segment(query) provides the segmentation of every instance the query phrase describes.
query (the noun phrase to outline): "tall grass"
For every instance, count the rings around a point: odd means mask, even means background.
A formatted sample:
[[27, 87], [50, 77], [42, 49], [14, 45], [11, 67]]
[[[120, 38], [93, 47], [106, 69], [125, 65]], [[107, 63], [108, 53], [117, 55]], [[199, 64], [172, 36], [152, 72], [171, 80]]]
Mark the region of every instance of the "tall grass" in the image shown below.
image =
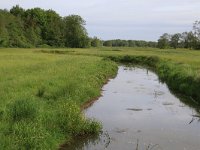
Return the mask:
[[99, 57], [46, 54], [32, 52], [31, 50], [15, 49], [1, 49], [0, 52], [0, 109], [0, 139], [0, 149], [58, 149], [62, 143], [70, 142], [74, 136], [80, 136], [88, 134], [98, 134], [101, 128], [101, 124], [99, 122], [85, 118], [79, 107], [89, 100], [100, 95], [100, 88], [108, 78], [114, 76], [117, 69], [117, 65], [110, 61], [106, 61]]
[[80, 109], [85, 102], [100, 95], [100, 89], [107, 79], [116, 74], [117, 66], [114, 62], [118, 62], [147, 65], [154, 69], [158, 74], [161, 80], [166, 81], [171, 89], [192, 97], [198, 101], [200, 97], [199, 91], [200, 87], [200, 52], [181, 49], [175, 50], [163, 50], [148, 48], [121, 48], [117, 51], [112, 48], [97, 48], [95, 49], [14, 49], [0, 49], [0, 127], [0, 149], [57, 149], [63, 143], [70, 142], [74, 136], [80, 136], [88, 134], [97, 134], [101, 128], [101, 124], [96, 121], [85, 118]]
[[[144, 65], [150, 67], [156, 71], [162, 81], [164, 81], [168, 84], [171, 89], [177, 92], [190, 97], [192, 99], [200, 103], [200, 91], [199, 93], [200, 87], [200, 51], [197, 51], [185, 49], [167, 49], [163, 50], [154, 48], [120, 48], [120, 51], [112, 51], [116, 49], [116, 48], [101, 47], [103, 48], [82, 49], [78, 49], [74, 50], [71, 54], [76, 55], [88, 55], [99, 56], [110, 59], [116, 62], [125, 63]], [[60, 51], [69, 51], [69, 49], [65, 50], [66, 49], [60, 49]]]
[[17, 100], [15, 101], [11, 104], [10, 104], [6, 110], [7, 110], [7, 114], [8, 120], [15, 122], [17, 122], [23, 120], [34, 120], [36, 118], [37, 114], [37, 107], [33, 101], [32, 100], [20, 99], [22, 100]]

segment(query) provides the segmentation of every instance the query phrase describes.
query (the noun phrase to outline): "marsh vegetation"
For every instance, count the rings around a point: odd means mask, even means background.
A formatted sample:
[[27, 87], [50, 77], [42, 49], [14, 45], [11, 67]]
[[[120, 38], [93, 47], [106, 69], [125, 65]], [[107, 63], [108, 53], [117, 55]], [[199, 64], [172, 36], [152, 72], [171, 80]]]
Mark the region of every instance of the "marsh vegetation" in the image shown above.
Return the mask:
[[[1, 120], [0, 125], [1, 131], [1, 149], [13, 149], [26, 148], [35, 149], [56, 149], [62, 144], [70, 142], [74, 136], [81, 136], [89, 134], [98, 134], [102, 127], [100, 122], [88, 119], [82, 114], [80, 109], [83, 104], [89, 100], [93, 99], [101, 94], [101, 88], [108, 78], [114, 77], [117, 71], [117, 66], [116, 62], [138, 64], [150, 67], [157, 72], [161, 80], [166, 81], [170, 88], [183, 95], [188, 96], [191, 101], [199, 102], [199, 85], [200, 55], [198, 51], [190, 51], [182, 49], [176, 50], [163, 50], [147, 48], [138, 48], [134, 49], [128, 48], [120, 48], [120, 51], [114, 51], [114, 48], [92, 48], [88, 49], [0, 49], [0, 76], [1, 116]], [[125, 109], [141, 109], [143, 108], [128, 107]], [[174, 106], [172, 105], [162, 105], [165, 106]], [[52, 52], [56, 50], [56, 54]], [[200, 104], [192, 104], [197, 106]]]
[[[170, 90], [185, 97], [182, 101], [194, 109], [198, 114], [192, 114], [192, 120], [188, 123], [190, 124], [199, 119], [200, 87], [200, 51], [198, 51], [200, 43], [200, 21], [195, 22], [193, 31], [180, 34], [178, 33], [173, 35], [163, 34], [157, 42], [134, 40], [112, 40], [104, 41], [96, 37], [90, 38], [85, 27], [86, 23], [84, 19], [78, 15], [70, 15], [62, 17], [53, 10], [46, 10], [39, 8], [23, 9], [17, 5], [8, 10], [4, 10], [0, 9], [0, 102], [0, 149], [54, 149], [63, 148], [63, 145], [68, 145], [76, 139], [80, 139], [80, 137], [98, 137], [104, 127], [99, 120], [90, 119], [84, 115], [83, 110], [85, 104], [90, 104], [101, 95], [101, 88], [109, 79], [115, 77], [119, 64], [139, 65], [148, 68], [156, 73], [162, 83], [166, 83]], [[127, 106], [124, 110], [130, 113], [151, 112], [153, 108], [134, 107]], [[175, 102], [162, 101], [162, 107], [171, 107], [175, 106]], [[159, 97], [165, 94], [158, 90], [153, 92], [153, 97]], [[106, 148], [110, 143], [109, 134], [107, 133], [103, 136], [109, 139], [106, 143]], [[117, 133], [125, 133], [126, 129], [117, 129]], [[115, 103], [113, 102], [105, 107], [112, 107]], [[181, 108], [185, 108], [181, 102]], [[137, 148], [139, 143], [135, 143]]]

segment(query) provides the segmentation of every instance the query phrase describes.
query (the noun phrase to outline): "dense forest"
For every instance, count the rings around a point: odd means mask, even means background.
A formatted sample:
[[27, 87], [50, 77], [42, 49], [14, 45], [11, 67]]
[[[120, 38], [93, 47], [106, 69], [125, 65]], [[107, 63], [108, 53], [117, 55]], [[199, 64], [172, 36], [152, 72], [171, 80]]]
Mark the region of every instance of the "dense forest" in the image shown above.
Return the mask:
[[90, 46], [90, 40], [88, 36], [87, 32], [84, 26], [85, 22], [81, 17], [77, 15], [73, 15], [62, 17], [53, 10], [45, 10], [38, 8], [29, 9], [25, 10], [17, 5], [13, 7], [10, 11], [6, 10], [0, 10], [0, 47], [46, 47], [50, 46], [57, 47], [78, 47], [82, 48]]
[[88, 35], [85, 27], [86, 23], [81, 17], [77, 15], [73, 15], [62, 17], [53, 10], [44, 10], [40, 8], [35, 8], [26, 10], [22, 8], [17, 5], [12, 8], [8, 11], [9, 10], [0, 10], [0, 47], [65, 47], [80, 48], [91, 47], [89, 46], [95, 47], [108, 46], [119, 47], [123, 46], [124, 47], [157, 47], [157, 42], [151, 42], [131, 40], [117, 40], [103, 41], [96, 37], [92, 38], [88, 37]]

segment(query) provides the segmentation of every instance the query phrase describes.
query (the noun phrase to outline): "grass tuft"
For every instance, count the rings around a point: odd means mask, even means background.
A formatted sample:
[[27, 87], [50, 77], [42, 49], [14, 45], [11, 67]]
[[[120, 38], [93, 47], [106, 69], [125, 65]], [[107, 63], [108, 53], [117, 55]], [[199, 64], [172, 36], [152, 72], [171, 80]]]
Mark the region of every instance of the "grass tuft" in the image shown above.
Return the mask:
[[40, 97], [40, 98], [44, 96], [45, 90], [45, 88], [44, 87], [40, 87], [37, 92], [36, 96]]
[[23, 99], [21, 100], [17, 100], [15, 101], [7, 107], [7, 109], [8, 119], [15, 122], [28, 119], [30, 120], [34, 120], [36, 118], [37, 114], [37, 108], [36, 104], [31, 100]]

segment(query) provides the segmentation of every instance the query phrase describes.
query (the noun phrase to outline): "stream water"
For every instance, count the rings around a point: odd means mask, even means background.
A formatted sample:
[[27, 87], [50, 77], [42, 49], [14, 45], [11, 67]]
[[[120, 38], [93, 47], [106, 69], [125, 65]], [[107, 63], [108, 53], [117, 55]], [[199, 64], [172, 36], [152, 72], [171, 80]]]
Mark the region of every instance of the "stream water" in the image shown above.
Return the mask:
[[112, 79], [103, 87], [102, 95], [92, 106], [85, 110], [86, 117], [94, 118], [102, 123], [103, 127], [103, 131], [101, 135], [97, 137], [89, 137], [80, 139], [68, 149], [75, 150], [101, 150], [105, 149], [112, 150], [200, 150], [200, 118], [199, 108], [186, 104], [188, 100], [181, 100], [171, 93], [166, 84], [159, 82], [158, 76], [154, 73], [146, 69], [120, 66], [116, 78]]

